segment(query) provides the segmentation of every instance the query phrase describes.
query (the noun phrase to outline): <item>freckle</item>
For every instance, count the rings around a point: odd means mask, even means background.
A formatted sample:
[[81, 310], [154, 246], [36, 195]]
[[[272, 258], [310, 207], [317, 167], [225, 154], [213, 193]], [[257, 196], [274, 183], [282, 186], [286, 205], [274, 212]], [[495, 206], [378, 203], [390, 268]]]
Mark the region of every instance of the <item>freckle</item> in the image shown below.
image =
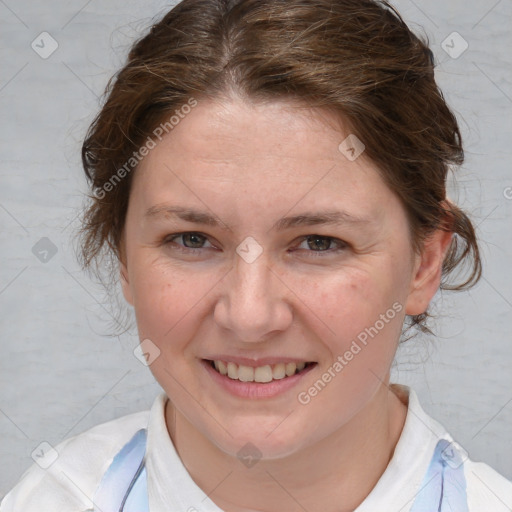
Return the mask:
[[357, 290], [359, 287], [357, 283], [357, 282], [352, 281], [350, 284], [350, 289], [353, 291]]

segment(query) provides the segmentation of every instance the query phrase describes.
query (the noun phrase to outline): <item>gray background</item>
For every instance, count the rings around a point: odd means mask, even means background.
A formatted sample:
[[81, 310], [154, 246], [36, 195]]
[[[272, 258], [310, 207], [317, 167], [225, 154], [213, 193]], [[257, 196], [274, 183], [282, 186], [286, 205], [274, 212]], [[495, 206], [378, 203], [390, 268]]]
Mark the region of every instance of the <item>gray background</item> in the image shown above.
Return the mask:
[[[0, 496], [6, 494], [32, 462], [31, 453], [43, 441], [55, 444], [94, 425], [136, 411], [147, 409], [160, 389], [149, 372], [132, 354], [137, 342], [136, 329], [116, 337], [103, 336], [113, 327], [112, 309], [100, 285], [81, 272], [76, 261], [71, 240], [86, 186], [79, 160], [80, 141], [97, 108], [107, 80], [123, 61], [131, 42], [171, 4], [155, 0], [142, 2], [114, 0], [66, 1], [0, 0], [1, 61], [0, 66], [1, 151], [0, 224], [1, 263], [0, 270], [1, 351], [0, 366]], [[437, 79], [450, 105], [459, 116], [468, 159], [458, 174], [458, 189], [451, 188], [450, 196], [469, 211], [478, 227], [485, 266], [484, 278], [472, 292], [444, 294], [436, 299], [438, 337], [411, 340], [399, 352], [392, 380], [414, 386], [426, 411], [442, 422], [474, 460], [482, 460], [512, 479], [512, 444], [510, 436], [512, 421], [512, 356], [511, 215], [512, 203], [511, 147], [512, 93], [510, 82], [512, 9], [510, 0], [483, 0], [468, 7], [464, 0], [421, 2], [403, 0], [395, 3], [413, 30], [427, 33], [438, 62]], [[45, 30], [58, 42], [58, 50], [43, 60], [30, 45]], [[470, 44], [467, 50], [457, 58], [450, 57], [440, 45], [455, 30]], [[46, 236], [58, 251], [44, 262], [31, 249]], [[461, 46], [451, 37], [447, 42], [457, 50]]]

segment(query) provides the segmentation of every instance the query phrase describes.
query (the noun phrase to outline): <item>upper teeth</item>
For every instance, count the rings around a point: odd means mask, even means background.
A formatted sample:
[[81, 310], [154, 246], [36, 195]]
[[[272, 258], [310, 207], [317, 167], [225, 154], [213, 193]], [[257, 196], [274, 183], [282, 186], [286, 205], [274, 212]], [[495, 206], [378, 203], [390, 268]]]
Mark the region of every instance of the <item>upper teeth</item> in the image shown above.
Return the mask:
[[214, 364], [217, 371], [223, 375], [227, 375], [230, 379], [239, 380], [245, 382], [257, 382], [264, 383], [272, 381], [274, 379], [282, 379], [286, 376], [292, 376], [298, 371], [303, 370], [306, 364], [305, 362], [297, 363], [292, 362], [288, 363], [280, 363], [273, 365], [266, 365], [254, 368], [248, 366], [240, 365], [230, 362], [226, 363], [215, 359]]

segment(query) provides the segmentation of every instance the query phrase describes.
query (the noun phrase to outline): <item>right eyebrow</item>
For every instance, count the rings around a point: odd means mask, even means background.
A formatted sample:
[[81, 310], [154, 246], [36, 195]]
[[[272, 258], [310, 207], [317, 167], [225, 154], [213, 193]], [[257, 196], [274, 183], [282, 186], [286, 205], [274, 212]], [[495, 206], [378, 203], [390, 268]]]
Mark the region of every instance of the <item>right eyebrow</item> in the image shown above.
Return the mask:
[[190, 208], [176, 206], [172, 206], [165, 204], [158, 204], [147, 209], [144, 215], [145, 218], [155, 218], [162, 217], [166, 219], [176, 217], [187, 222], [206, 225], [214, 227], [220, 227], [225, 230], [232, 230], [224, 224], [222, 226], [217, 218], [209, 213], [203, 212]]

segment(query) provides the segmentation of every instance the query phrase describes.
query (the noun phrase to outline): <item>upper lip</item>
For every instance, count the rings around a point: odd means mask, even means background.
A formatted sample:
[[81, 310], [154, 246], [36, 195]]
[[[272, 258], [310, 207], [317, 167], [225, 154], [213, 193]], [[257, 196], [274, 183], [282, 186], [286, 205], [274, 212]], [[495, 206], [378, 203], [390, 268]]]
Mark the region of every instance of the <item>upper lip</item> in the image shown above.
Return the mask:
[[251, 358], [236, 356], [222, 354], [216, 355], [203, 358], [212, 361], [218, 361], [229, 362], [254, 368], [269, 365], [273, 365], [281, 363], [306, 363], [314, 361], [298, 358], [273, 356], [258, 358]]

